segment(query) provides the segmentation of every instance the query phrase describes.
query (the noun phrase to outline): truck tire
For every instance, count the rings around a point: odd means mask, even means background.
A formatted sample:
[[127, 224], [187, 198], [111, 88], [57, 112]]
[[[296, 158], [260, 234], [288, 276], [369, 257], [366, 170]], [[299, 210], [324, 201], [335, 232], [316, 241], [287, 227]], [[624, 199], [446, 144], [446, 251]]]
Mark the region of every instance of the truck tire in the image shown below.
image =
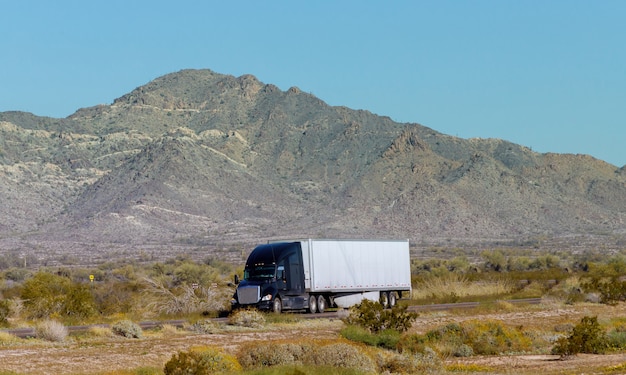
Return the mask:
[[317, 312], [320, 313], [324, 313], [324, 312], [326, 308], [326, 302], [325, 298], [321, 295], [319, 295], [317, 299]]
[[395, 307], [395, 306], [397, 302], [397, 297], [395, 292], [389, 292], [388, 299], [389, 303], [389, 307], [391, 308]]
[[309, 309], [308, 307], [309, 313], [313, 314], [317, 312], [317, 301], [316, 296], [312, 295], [310, 295], [309, 298]]
[[282, 299], [281, 301], [280, 297], [276, 296], [273, 302], [273, 312], [280, 314], [282, 311]]
[[388, 308], [389, 306], [389, 296], [387, 292], [381, 291], [380, 294], [380, 302], [384, 309]]

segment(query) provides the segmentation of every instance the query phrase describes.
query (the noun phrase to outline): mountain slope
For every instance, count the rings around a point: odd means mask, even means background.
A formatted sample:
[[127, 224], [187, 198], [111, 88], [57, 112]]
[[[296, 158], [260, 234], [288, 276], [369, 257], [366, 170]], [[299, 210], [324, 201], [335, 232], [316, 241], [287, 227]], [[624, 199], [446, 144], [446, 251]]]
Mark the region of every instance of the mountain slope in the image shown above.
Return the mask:
[[77, 241], [81, 243], [113, 243], [123, 246], [183, 244], [202, 245], [221, 243], [256, 242], [269, 238], [304, 237], [398, 237], [421, 241], [450, 238], [460, 242], [527, 238], [590, 235], [623, 236], [626, 211], [626, 176], [623, 169], [584, 155], [539, 154], [523, 146], [496, 139], [459, 139], [417, 124], [401, 124], [369, 112], [331, 106], [294, 87], [284, 92], [249, 75], [235, 77], [204, 70], [185, 70], [160, 77], [115, 100], [113, 104], [81, 109], [66, 119], [43, 118], [19, 112], [0, 113], [0, 198], [5, 203], [0, 210], [0, 240], [19, 250], [25, 241], [42, 242]]

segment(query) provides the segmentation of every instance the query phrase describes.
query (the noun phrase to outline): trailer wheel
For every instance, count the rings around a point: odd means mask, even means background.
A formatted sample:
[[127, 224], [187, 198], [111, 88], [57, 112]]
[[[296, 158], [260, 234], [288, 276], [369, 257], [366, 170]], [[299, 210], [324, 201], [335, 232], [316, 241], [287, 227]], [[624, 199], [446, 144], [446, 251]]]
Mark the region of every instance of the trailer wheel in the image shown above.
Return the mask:
[[388, 294], [387, 292], [381, 291], [380, 294], [380, 301], [379, 301], [383, 307], [385, 309], [389, 307], [389, 299]]
[[389, 303], [389, 307], [393, 308], [396, 305], [397, 301], [396, 293], [394, 292], [389, 292], [388, 299]]
[[280, 297], [277, 296], [274, 300], [273, 305], [273, 312], [280, 314], [282, 311], [282, 302], [280, 298]]
[[317, 312], [317, 301], [316, 296], [312, 295], [310, 295], [309, 298], [309, 311], [312, 315], [313, 314]]
[[320, 313], [324, 313], [324, 312], [326, 308], [326, 302], [325, 298], [321, 295], [319, 295], [317, 299], [317, 312]]

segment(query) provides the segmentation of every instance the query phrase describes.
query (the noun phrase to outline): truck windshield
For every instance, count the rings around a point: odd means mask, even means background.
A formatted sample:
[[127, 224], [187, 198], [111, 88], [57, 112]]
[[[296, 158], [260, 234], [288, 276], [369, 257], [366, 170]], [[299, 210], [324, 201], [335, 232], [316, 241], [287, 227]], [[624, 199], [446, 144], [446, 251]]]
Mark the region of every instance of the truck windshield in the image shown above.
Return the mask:
[[249, 280], [261, 280], [270, 279], [275, 277], [275, 265], [257, 265], [257, 266], [246, 268], [244, 271], [244, 279]]

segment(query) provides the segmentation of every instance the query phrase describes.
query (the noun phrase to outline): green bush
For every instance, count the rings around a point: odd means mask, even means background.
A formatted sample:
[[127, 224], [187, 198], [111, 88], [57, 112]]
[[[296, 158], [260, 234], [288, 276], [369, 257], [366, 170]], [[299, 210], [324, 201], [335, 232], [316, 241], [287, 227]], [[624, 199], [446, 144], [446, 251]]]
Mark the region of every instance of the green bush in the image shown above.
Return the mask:
[[590, 317], [586, 316], [581, 319], [581, 322], [574, 326], [570, 335], [558, 339], [552, 350], [552, 354], [557, 354], [563, 357], [584, 353], [597, 354], [603, 353], [608, 349], [609, 343], [606, 334], [598, 322], [596, 317]]
[[72, 282], [68, 277], [53, 274], [41, 271], [36, 274], [31, 278], [25, 281], [21, 294], [25, 309], [29, 317], [37, 319], [41, 318], [60, 317], [78, 319], [83, 319], [93, 316], [97, 311], [93, 297], [87, 285]]
[[594, 276], [580, 285], [588, 292], [596, 292], [600, 293], [600, 302], [611, 305], [615, 305], [621, 301], [626, 301], [626, 281], [622, 281], [616, 276], [607, 279]]
[[372, 346], [395, 350], [396, 349], [401, 337], [401, 333], [394, 330], [384, 330], [377, 333], [373, 333], [361, 326], [349, 325], [340, 331], [340, 334], [345, 338], [351, 341], [364, 343], [364, 344]]
[[64, 303], [65, 295], [69, 289], [71, 282], [69, 278], [59, 276], [44, 272], [38, 272], [31, 278], [25, 281], [23, 287], [21, 296], [27, 315], [31, 318], [47, 318], [53, 315], [58, 315], [62, 309]]
[[411, 327], [413, 322], [417, 317], [417, 313], [407, 312], [407, 305], [397, 305], [390, 309], [385, 310], [380, 303], [365, 299], [361, 303], [350, 308], [350, 313], [348, 317], [344, 319], [345, 324], [354, 325], [363, 327], [373, 333], [377, 333], [384, 330], [394, 330], [399, 332], [403, 332], [407, 330]]
[[113, 324], [111, 328], [112, 332], [120, 336], [128, 338], [143, 338], [143, 331], [139, 325], [129, 320], [123, 320]]
[[80, 320], [90, 318], [98, 313], [93, 296], [88, 285], [84, 284], [72, 283], [68, 290], [62, 305], [61, 314], [64, 316]]
[[474, 353], [478, 355], [494, 355], [504, 353], [528, 351], [532, 346], [532, 342], [521, 330], [505, 326], [501, 321], [486, 320], [488, 321], [471, 321], [465, 322], [461, 325], [464, 338], [463, 343], [471, 347]]
[[626, 332], [617, 330], [613, 330], [607, 334], [607, 345], [610, 349], [620, 351], [626, 349]]
[[523, 334], [521, 330], [508, 327], [497, 321], [488, 320], [486, 321], [467, 321], [460, 324], [452, 323], [432, 330], [423, 335], [409, 335], [403, 336], [398, 344], [398, 350], [402, 352], [417, 353], [424, 353], [432, 347], [439, 353], [446, 356], [464, 357], [474, 355], [492, 355], [515, 352], [524, 352], [532, 349], [532, 342], [530, 338]]
[[240, 364], [245, 368], [252, 368], [262, 366], [276, 366], [305, 363], [305, 354], [312, 351], [312, 345], [305, 343], [277, 342], [261, 344], [256, 343], [243, 346], [239, 351], [237, 357]]
[[174, 355], [165, 365], [163, 370], [165, 375], [208, 375], [223, 372], [231, 373], [242, 370], [241, 365], [237, 362], [236, 358], [223, 352], [220, 349], [208, 347], [210, 348], [198, 348], [187, 351], [181, 351]]

